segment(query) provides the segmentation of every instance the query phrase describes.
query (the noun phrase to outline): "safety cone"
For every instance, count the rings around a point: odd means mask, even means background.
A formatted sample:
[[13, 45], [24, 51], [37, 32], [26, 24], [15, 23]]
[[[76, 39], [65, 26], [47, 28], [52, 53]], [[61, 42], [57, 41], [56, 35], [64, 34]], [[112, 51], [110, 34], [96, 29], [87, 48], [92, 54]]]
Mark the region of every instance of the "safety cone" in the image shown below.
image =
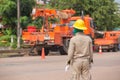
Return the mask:
[[99, 54], [102, 54], [102, 48], [103, 47], [99, 46]]
[[45, 53], [44, 48], [42, 48], [41, 59], [45, 59]]

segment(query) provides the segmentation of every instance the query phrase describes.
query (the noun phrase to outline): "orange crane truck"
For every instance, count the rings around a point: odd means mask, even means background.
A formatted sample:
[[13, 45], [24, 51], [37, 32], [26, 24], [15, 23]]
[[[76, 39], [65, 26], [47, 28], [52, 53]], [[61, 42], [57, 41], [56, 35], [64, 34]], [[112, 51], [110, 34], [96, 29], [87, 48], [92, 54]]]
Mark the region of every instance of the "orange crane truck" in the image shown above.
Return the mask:
[[105, 50], [110, 51], [111, 50], [116, 52], [117, 50], [118, 52], [118, 36], [120, 36], [120, 31], [107, 31], [105, 32], [104, 33], [104, 34], [103, 38], [98, 38], [94, 40], [94, 43], [96, 51], [99, 51], [100, 48], [100, 46], [103, 51]]
[[[33, 11], [34, 11], [32, 15], [33, 19], [37, 18], [38, 17], [43, 17], [43, 24], [42, 29], [37, 30], [39, 29], [34, 28], [34, 26], [29, 26], [29, 28], [28, 29], [24, 29], [22, 32], [22, 38], [24, 46], [30, 46], [31, 48], [30, 52], [34, 51], [37, 54], [41, 55], [41, 50], [44, 46], [45, 54], [45, 55], [49, 55], [48, 54], [50, 50], [52, 51], [56, 51], [59, 50], [61, 55], [67, 54], [66, 53], [66, 52], [63, 47], [63, 41], [64, 43], [66, 39], [71, 37], [72, 35], [70, 30], [71, 30], [68, 26], [64, 25], [67, 24], [69, 21], [70, 17], [74, 14], [75, 14], [75, 11], [71, 9], [69, 10], [64, 10], [58, 11], [54, 9], [34, 8]], [[52, 24], [48, 21], [48, 18], [56, 18], [56, 17], [60, 19], [60, 22], [58, 23], [54, 23], [55, 25], [54, 27], [50, 25]]]
[[[33, 51], [37, 54], [41, 55], [42, 49], [44, 46], [45, 54], [46, 55], [48, 55], [49, 51], [59, 51], [61, 55], [63, 55], [67, 54], [67, 49], [69, 45], [69, 42], [72, 36], [73, 36], [72, 31], [73, 33], [73, 27], [71, 27], [73, 24], [77, 19], [81, 19], [80, 15], [79, 17], [72, 17], [75, 13], [75, 11], [71, 9], [63, 10], [59, 11], [52, 9], [54, 10], [49, 9], [45, 9], [35, 8], [33, 13], [32, 16], [35, 20], [36, 17], [43, 17], [44, 19], [44, 23], [42, 29], [39, 30], [35, 29], [31, 31], [25, 30], [22, 31], [23, 35], [22, 33], [22, 38], [24, 43], [22, 44], [27, 45], [29, 45], [31, 47], [30, 54]], [[93, 26], [91, 24], [92, 18], [88, 17], [84, 17], [84, 19], [85, 23], [88, 28], [88, 29], [85, 34], [89, 35], [93, 34], [94, 30], [92, 28]], [[48, 16], [50, 18], [56, 17], [60, 19], [60, 22], [55, 24], [55, 26], [53, 27], [48, 24], [50, 24], [48, 20]]]

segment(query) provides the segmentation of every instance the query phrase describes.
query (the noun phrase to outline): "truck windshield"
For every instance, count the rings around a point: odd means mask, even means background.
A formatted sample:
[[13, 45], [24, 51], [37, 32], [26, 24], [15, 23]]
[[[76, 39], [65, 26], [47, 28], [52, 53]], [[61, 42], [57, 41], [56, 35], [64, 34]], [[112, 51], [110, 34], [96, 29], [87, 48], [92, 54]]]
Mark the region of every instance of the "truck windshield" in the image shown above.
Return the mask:
[[91, 18], [90, 22], [90, 26], [91, 28], [95, 28], [95, 25], [93, 20]]
[[75, 22], [75, 20], [71, 20], [68, 25], [69, 27], [73, 27], [73, 25]]

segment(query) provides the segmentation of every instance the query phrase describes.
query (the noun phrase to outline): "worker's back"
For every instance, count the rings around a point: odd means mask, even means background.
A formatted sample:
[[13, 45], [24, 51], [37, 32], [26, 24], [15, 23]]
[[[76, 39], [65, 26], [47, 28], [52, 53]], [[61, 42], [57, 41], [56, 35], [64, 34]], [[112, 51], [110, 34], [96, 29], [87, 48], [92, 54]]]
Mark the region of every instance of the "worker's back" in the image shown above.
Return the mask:
[[90, 54], [90, 50], [89, 46], [90, 48], [90, 43], [92, 43], [92, 41], [90, 37], [83, 34], [77, 33], [76, 36], [75, 36], [71, 39], [73, 44], [75, 45], [75, 49], [74, 47], [75, 51], [74, 54], [74, 58], [78, 58], [80, 57], [83, 58], [81, 57], [85, 58], [89, 58], [90, 56], [89, 52]]

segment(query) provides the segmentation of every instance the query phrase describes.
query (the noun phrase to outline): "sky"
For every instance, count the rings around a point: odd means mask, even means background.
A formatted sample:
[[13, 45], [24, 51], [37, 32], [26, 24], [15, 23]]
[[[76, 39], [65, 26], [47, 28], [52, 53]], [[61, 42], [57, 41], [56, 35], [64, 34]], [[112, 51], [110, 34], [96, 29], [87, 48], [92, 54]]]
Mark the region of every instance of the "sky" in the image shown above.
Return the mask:
[[114, 1], [120, 3], [120, 0], [116, 0]]

